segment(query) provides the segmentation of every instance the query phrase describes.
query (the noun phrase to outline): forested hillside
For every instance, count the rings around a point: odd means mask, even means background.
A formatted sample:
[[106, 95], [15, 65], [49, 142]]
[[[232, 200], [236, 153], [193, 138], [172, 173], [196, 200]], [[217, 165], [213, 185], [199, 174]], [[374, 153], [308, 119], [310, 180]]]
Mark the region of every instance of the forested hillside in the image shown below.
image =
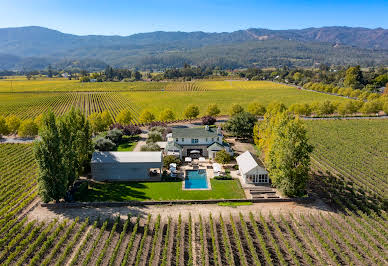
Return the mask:
[[382, 29], [375, 29], [340, 27], [311, 28], [300, 30], [277, 30], [255, 29], [242, 30], [229, 33], [181, 32], [156, 32], [136, 34], [128, 36], [101, 36], [95, 35], [79, 36], [39, 27], [0, 28], [0, 69], [30, 70], [47, 68], [48, 64], [60, 69], [76, 67], [92, 70], [102, 69], [108, 64], [119, 67], [135, 67], [143, 69], [161, 69], [171, 67], [182, 67], [185, 63], [210, 66], [215, 65], [227, 68], [236, 68], [256, 65], [260, 67], [299, 66], [312, 66], [317, 63], [334, 64], [359, 64], [365, 66], [388, 64], [388, 41], [388, 30]]

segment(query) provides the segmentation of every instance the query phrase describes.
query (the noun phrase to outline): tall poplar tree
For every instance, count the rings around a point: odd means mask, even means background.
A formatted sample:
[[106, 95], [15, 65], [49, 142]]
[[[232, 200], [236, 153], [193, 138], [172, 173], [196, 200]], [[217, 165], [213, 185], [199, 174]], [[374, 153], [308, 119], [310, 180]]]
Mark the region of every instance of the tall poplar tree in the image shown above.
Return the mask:
[[287, 196], [299, 196], [304, 195], [309, 176], [310, 162], [310, 154], [314, 148], [308, 142], [307, 132], [302, 121], [297, 117], [287, 112], [280, 112], [266, 115], [264, 120], [255, 130], [254, 135], [256, 136], [255, 141], [263, 153], [265, 158], [265, 164], [269, 172], [270, 177], [274, 186], [283, 194]]
[[35, 153], [35, 157], [37, 161], [39, 169], [38, 180], [39, 192], [44, 202], [48, 202], [52, 200], [58, 201], [65, 196], [68, 186], [68, 182], [63, 165], [63, 156], [61, 146], [61, 141], [56, 122], [55, 114], [50, 111], [43, 116], [42, 127], [40, 133], [40, 140], [36, 141], [34, 149]]

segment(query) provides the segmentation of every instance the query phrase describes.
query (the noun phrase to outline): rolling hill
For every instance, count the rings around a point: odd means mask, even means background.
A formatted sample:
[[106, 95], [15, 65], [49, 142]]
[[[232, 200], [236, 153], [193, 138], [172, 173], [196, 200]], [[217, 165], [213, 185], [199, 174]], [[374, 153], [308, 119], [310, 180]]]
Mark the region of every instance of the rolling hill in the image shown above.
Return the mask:
[[191, 32], [161, 32], [141, 33], [128, 36], [106, 36], [96, 35], [80, 36], [40, 27], [32, 26], [30, 27], [8, 28], [0, 28], [0, 69], [44, 69], [50, 64], [58, 68], [73, 68], [102, 69], [107, 64], [119, 67], [136, 67], [144, 69], [150, 68], [159, 69], [169, 67], [178, 67], [186, 63], [198, 65], [218, 65], [229, 68], [247, 67], [253, 64], [263, 67], [288, 65], [293, 66], [311, 66], [318, 63], [337, 64], [358, 64], [365, 65], [388, 64], [388, 30], [379, 28], [375, 29], [343, 27], [310, 28], [298, 30], [283, 30], [251, 29], [219, 33]]

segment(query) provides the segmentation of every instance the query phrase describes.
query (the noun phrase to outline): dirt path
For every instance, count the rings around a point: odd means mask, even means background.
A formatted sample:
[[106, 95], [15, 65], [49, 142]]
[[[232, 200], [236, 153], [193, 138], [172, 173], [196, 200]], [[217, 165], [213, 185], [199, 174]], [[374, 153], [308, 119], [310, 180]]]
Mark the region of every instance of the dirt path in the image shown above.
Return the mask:
[[49, 209], [40, 205], [32, 210], [28, 215], [29, 219], [35, 219], [43, 221], [51, 220], [55, 218], [62, 220], [67, 218], [72, 219], [79, 216], [81, 220], [88, 217], [92, 220], [99, 218], [102, 219], [114, 216], [120, 215], [122, 219], [126, 219], [128, 214], [131, 213], [131, 216], [139, 216], [144, 218], [149, 214], [156, 218], [159, 213], [165, 219], [171, 217], [177, 220], [180, 213], [183, 219], [187, 219], [190, 213], [193, 217], [197, 217], [200, 213], [204, 217], [208, 217], [210, 213], [215, 217], [220, 215], [231, 215], [238, 216], [240, 212], [244, 214], [260, 212], [267, 215], [270, 211], [274, 214], [291, 212], [296, 213], [330, 212], [330, 208], [320, 200], [316, 200], [308, 204], [299, 204], [294, 202], [266, 203], [255, 203], [251, 205], [232, 207], [221, 206], [214, 204], [177, 205], [138, 206], [91, 208], [79, 208]]
[[141, 147], [146, 144], [146, 140], [148, 136], [148, 133], [143, 133], [139, 135], [140, 138], [135, 147], [133, 150], [134, 152], [138, 152], [141, 151]]

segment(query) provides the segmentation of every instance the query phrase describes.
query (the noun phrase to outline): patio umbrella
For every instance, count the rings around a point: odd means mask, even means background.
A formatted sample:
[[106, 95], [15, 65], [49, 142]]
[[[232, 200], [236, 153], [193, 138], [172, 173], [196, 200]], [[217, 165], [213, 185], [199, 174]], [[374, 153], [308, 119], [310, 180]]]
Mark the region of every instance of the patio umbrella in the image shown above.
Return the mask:
[[192, 160], [192, 158], [190, 157], [185, 157], [185, 162], [191, 162]]
[[170, 163], [170, 167], [176, 168], [177, 167], [176, 163]]
[[200, 157], [198, 160], [201, 162], [203, 162], [207, 160], [203, 157]]

